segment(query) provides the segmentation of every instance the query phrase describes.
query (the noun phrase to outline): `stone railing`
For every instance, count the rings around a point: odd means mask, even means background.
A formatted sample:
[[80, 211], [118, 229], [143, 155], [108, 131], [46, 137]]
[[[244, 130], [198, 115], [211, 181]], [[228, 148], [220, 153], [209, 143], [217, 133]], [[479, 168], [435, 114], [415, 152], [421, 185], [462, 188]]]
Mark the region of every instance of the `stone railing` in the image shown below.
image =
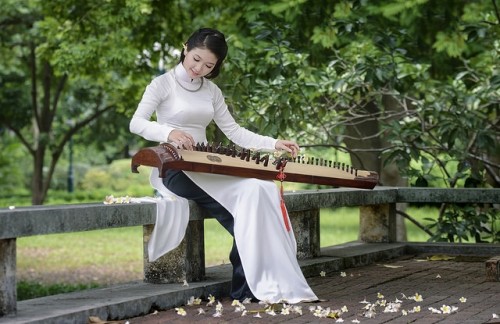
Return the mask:
[[[204, 280], [205, 275], [204, 238], [204, 212], [195, 204], [190, 202], [190, 220], [185, 237], [179, 247], [154, 262], [147, 260], [147, 244], [155, 222], [156, 208], [155, 203], [111, 204], [91, 204], [25, 207], [12, 209], [0, 209], [0, 316], [15, 313], [17, 308], [16, 291], [16, 238], [29, 236], [95, 230], [133, 226], [144, 226], [144, 281], [154, 283], [163, 283]], [[500, 204], [500, 189], [454, 189], [377, 187], [373, 190], [347, 189], [313, 190], [285, 193], [285, 200], [297, 240], [298, 259], [312, 258], [320, 256], [319, 226], [320, 209], [332, 207], [351, 206], [360, 206], [360, 223], [359, 240], [366, 242], [396, 242], [396, 204], [417, 202], [422, 203], [481, 203]]]

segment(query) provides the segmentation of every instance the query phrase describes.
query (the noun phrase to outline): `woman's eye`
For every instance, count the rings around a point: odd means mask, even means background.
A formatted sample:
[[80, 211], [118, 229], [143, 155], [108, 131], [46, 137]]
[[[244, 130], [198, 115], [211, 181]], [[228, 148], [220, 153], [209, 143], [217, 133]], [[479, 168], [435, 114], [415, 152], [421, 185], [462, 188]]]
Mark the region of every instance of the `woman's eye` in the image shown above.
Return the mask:
[[198, 62], [200, 61], [200, 59], [194, 58], [195, 61]]

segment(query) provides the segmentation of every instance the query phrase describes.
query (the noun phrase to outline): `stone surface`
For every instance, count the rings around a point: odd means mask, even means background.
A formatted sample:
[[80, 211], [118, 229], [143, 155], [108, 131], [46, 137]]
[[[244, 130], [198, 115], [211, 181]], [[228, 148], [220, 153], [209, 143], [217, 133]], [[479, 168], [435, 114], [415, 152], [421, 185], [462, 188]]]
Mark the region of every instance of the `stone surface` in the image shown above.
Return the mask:
[[[364, 266], [325, 272], [324, 276], [318, 275], [308, 278], [309, 284], [322, 301], [318, 303], [303, 303], [296, 305], [301, 307], [302, 313], [291, 312], [287, 314], [277, 313], [272, 315], [265, 312], [265, 305], [254, 303], [245, 305], [247, 312], [246, 316], [242, 316], [242, 312], [237, 312], [229, 298], [218, 298], [223, 309], [221, 317], [213, 317], [216, 313], [215, 306], [207, 306], [207, 299], [198, 306], [178, 305], [186, 311], [186, 316], [180, 316], [174, 308], [169, 310], [134, 318], [126, 319], [131, 324], [184, 323], [202, 322], [200, 323], [335, 323], [336, 319], [318, 317], [318, 307], [338, 312], [344, 309], [338, 316], [346, 323], [474, 323], [479, 324], [500, 322], [496, 316], [500, 316], [500, 284], [486, 282], [484, 276], [476, 275], [483, 269], [483, 262], [429, 261], [418, 256], [404, 256], [391, 260], [381, 261]], [[449, 313], [441, 313], [446, 306], [455, 309]], [[205, 313], [199, 315], [200, 307]], [[434, 314], [432, 310], [441, 312]], [[371, 305], [371, 311], [366, 310]]]
[[380, 205], [360, 206], [359, 240], [369, 243], [388, 242], [395, 242], [396, 238], [396, 227], [395, 204], [384, 204]]
[[0, 240], [0, 316], [11, 313], [16, 312], [16, 300], [17, 296], [16, 289], [16, 239], [7, 239], [5, 240]]
[[144, 272], [145, 282], [158, 284], [173, 283], [182, 283], [185, 281], [202, 281], [205, 277], [204, 232], [204, 220], [192, 221], [188, 224], [184, 238], [178, 247], [159, 258], [153, 262], [149, 262], [148, 258], [147, 247], [153, 226], [144, 226], [143, 234], [144, 240]]
[[[181, 284], [150, 284], [139, 282], [75, 293], [52, 296], [19, 302], [17, 315], [0, 317], [0, 323], [18, 324], [23, 323], [87, 323], [89, 316], [131, 324], [182, 323], [202, 322], [207, 323], [219, 323], [223, 322], [242, 323], [262, 322], [321, 323], [333, 319], [320, 319], [308, 310], [310, 306], [319, 306], [335, 310], [346, 306], [349, 311], [342, 315], [345, 324], [357, 320], [363, 323], [496, 323], [493, 314], [500, 315], [500, 283], [486, 281], [484, 274], [484, 261], [460, 262], [454, 261], [429, 261], [424, 257], [405, 253], [418, 250], [409, 244], [369, 244], [353, 242], [325, 249], [321, 257], [299, 261], [312, 288], [322, 301], [316, 304], [301, 304], [303, 314], [272, 316], [261, 312], [261, 318], [254, 318], [255, 312], [243, 317], [231, 307], [232, 301], [227, 298], [230, 286], [231, 267], [227, 265], [208, 268], [205, 282], [189, 282], [188, 287]], [[364, 318], [364, 300], [376, 303], [381, 293], [387, 301], [401, 300], [401, 309], [412, 310], [414, 306], [421, 306], [420, 312], [409, 313], [405, 316], [402, 312], [384, 313], [383, 308], [377, 306], [375, 318]], [[221, 318], [213, 317], [216, 309], [206, 305], [209, 294], [215, 296], [225, 310]], [[451, 314], [433, 314], [428, 307], [439, 309], [443, 305], [455, 306], [459, 309]], [[436, 250], [442, 253], [455, 253], [462, 251], [449, 243]], [[199, 306], [185, 306], [190, 297], [200, 297], [204, 302]], [[500, 245], [490, 245], [488, 251], [500, 256]], [[177, 314], [175, 307], [184, 307], [188, 313], [185, 317]], [[418, 292], [424, 299], [420, 302], [411, 299]], [[255, 310], [262, 309], [261, 305], [254, 303], [247, 307]], [[204, 309], [206, 313], [198, 316], [198, 308]], [[461, 296], [466, 298], [465, 302], [460, 301]], [[346, 268], [349, 263], [355, 267]]]
[[488, 281], [495, 281], [499, 282], [500, 280], [500, 256], [494, 256], [486, 261], [485, 265], [486, 269], [486, 277]]

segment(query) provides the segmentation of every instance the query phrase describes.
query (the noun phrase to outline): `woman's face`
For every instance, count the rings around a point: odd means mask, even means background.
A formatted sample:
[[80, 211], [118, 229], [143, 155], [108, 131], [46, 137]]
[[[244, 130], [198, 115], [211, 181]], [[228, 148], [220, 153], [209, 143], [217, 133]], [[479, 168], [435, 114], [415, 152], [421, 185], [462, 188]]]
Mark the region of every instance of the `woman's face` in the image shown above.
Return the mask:
[[184, 48], [184, 53], [185, 57], [183, 63], [182, 63], [190, 78], [194, 79], [206, 76], [208, 74], [212, 71], [215, 66], [217, 62], [217, 58], [210, 50], [196, 47], [188, 51]]

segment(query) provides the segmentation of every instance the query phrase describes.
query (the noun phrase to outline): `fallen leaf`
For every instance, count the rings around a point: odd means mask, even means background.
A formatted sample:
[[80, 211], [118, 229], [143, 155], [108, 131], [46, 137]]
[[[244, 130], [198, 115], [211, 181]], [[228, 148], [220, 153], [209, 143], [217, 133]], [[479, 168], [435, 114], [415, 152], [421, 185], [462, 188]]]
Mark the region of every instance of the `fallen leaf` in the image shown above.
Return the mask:
[[389, 268], [402, 268], [403, 266], [392, 265], [386, 264], [377, 264], [377, 265]]
[[89, 316], [88, 320], [88, 324], [109, 324], [118, 323], [122, 323], [124, 322], [118, 321], [111, 321], [103, 320], [96, 316]]
[[446, 261], [453, 260], [457, 257], [454, 256], [446, 255], [434, 255], [427, 258], [427, 259], [431, 261]]

